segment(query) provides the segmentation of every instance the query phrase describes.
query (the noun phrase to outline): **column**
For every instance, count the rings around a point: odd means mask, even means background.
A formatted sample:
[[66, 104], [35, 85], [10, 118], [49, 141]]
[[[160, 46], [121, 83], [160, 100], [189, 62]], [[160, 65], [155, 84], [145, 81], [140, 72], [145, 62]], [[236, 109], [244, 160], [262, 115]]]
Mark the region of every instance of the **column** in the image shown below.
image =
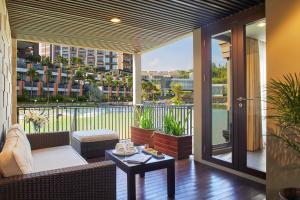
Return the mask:
[[193, 77], [194, 99], [194, 119], [193, 123], [194, 131], [194, 158], [197, 162], [202, 160], [202, 78], [200, 78], [204, 76], [202, 75], [202, 71], [201, 44], [201, 29], [199, 28], [200, 29], [195, 29], [193, 32]]
[[140, 53], [136, 53], [134, 54], [133, 55], [133, 95], [133, 103], [134, 105], [141, 104], [141, 99], [142, 89], [141, 84], [142, 86], [141, 75], [141, 55]]
[[12, 112], [11, 123], [13, 124], [17, 123], [17, 85], [16, 87], [17, 79], [17, 69], [16, 71], [17, 65], [17, 41], [14, 37], [12, 40], [12, 58], [11, 56], [12, 62], [12, 68], [11, 72], [12, 76], [11, 79], [12, 77]]

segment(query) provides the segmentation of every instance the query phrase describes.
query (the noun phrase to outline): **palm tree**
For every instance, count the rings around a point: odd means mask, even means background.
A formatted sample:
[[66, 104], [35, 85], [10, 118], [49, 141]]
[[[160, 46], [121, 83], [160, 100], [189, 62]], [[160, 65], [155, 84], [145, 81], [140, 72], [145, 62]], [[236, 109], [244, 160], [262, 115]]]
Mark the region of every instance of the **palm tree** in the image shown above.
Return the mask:
[[48, 68], [51, 64], [50, 57], [42, 56], [41, 58], [41, 62], [42, 66], [48, 66]]
[[123, 88], [124, 95], [123, 95], [125, 98], [126, 94], [126, 88], [125, 84], [124, 77], [120, 80], [119, 79], [119, 84], [120, 88], [124, 87]]
[[105, 78], [105, 82], [108, 88], [109, 93], [108, 96], [108, 101], [109, 101], [112, 94], [112, 90], [113, 78], [110, 74], [107, 74]]
[[[84, 72], [80, 67], [79, 69], [75, 71], [74, 79], [78, 81], [80, 85], [81, 84], [82, 84], [84, 89], [85, 79]], [[77, 94], [77, 99], [78, 97], [78, 92]]]
[[116, 86], [116, 96], [119, 97], [120, 84], [119, 80], [113, 80], [113, 84], [115, 88]]
[[183, 89], [181, 84], [171, 84], [171, 89], [174, 94], [174, 97], [172, 98], [172, 102], [177, 105], [183, 104], [182, 103], [182, 99]]
[[[131, 96], [132, 94], [133, 80], [131, 75], [128, 75], [126, 78], [126, 83], [124, 87], [127, 87], [129, 89]], [[126, 90], [126, 88], [123, 89]]]
[[52, 75], [52, 71], [49, 69], [48, 68], [45, 72], [46, 79], [45, 82], [46, 80], [47, 90], [47, 103], [49, 103], [50, 95], [50, 80]]
[[77, 57], [72, 57], [71, 59], [71, 63], [77, 66], [78, 69], [81, 63], [82, 65], [82, 59]]
[[31, 87], [31, 97], [33, 97], [33, 80], [36, 75], [37, 72], [35, 71], [37, 70], [31, 67], [29, 70], [28, 68], [27, 75], [30, 79]]
[[54, 62], [56, 65], [57, 63], [60, 68], [62, 64], [63, 66], [68, 64], [68, 60], [60, 55], [57, 55], [54, 60]]

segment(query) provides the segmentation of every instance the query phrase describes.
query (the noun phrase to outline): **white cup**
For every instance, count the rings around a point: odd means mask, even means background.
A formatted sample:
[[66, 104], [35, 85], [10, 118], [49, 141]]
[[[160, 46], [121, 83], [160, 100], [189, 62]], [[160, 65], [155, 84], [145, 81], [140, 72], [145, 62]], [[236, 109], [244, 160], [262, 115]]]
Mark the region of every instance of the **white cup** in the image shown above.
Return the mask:
[[115, 150], [119, 153], [124, 153], [125, 151], [125, 145], [122, 143], [117, 143], [115, 147]]

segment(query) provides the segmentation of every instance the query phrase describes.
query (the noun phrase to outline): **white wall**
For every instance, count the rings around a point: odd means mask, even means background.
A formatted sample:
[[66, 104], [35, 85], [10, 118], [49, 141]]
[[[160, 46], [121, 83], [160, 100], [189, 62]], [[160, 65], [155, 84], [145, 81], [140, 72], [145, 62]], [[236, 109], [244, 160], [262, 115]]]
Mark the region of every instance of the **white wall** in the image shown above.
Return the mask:
[[12, 105], [12, 67], [11, 59], [12, 51], [11, 43], [12, 45], [10, 25], [9, 24], [7, 11], [6, 7], [5, 0], [0, 0], [0, 137], [2, 137], [6, 130], [10, 125], [11, 121]]
[[[274, 78], [282, 78], [282, 75], [286, 73], [300, 73], [300, 0], [266, 0], [266, 20], [267, 60], [267, 80]], [[276, 140], [274, 138], [268, 137], [267, 144], [267, 195], [268, 199], [277, 199], [279, 190], [286, 187], [300, 187], [300, 160], [297, 156], [294, 151], [286, 148]], [[267, 125], [269, 130], [273, 128], [272, 121], [268, 120]]]

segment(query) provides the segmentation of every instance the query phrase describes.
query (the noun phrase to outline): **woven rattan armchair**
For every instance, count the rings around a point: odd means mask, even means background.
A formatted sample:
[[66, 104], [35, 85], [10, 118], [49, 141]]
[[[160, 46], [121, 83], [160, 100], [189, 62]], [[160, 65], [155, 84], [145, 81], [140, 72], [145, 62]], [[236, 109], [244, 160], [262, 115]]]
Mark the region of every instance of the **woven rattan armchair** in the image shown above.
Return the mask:
[[[34, 173], [24, 175], [20, 175], [6, 178], [0, 178], [0, 199], [3, 200], [97, 200], [103, 199], [104, 200], [116, 199], [116, 167], [114, 163], [110, 161], [103, 161], [84, 165]], [[28, 136], [32, 149], [38, 149], [59, 146], [70, 144], [68, 132], [29, 134]]]

